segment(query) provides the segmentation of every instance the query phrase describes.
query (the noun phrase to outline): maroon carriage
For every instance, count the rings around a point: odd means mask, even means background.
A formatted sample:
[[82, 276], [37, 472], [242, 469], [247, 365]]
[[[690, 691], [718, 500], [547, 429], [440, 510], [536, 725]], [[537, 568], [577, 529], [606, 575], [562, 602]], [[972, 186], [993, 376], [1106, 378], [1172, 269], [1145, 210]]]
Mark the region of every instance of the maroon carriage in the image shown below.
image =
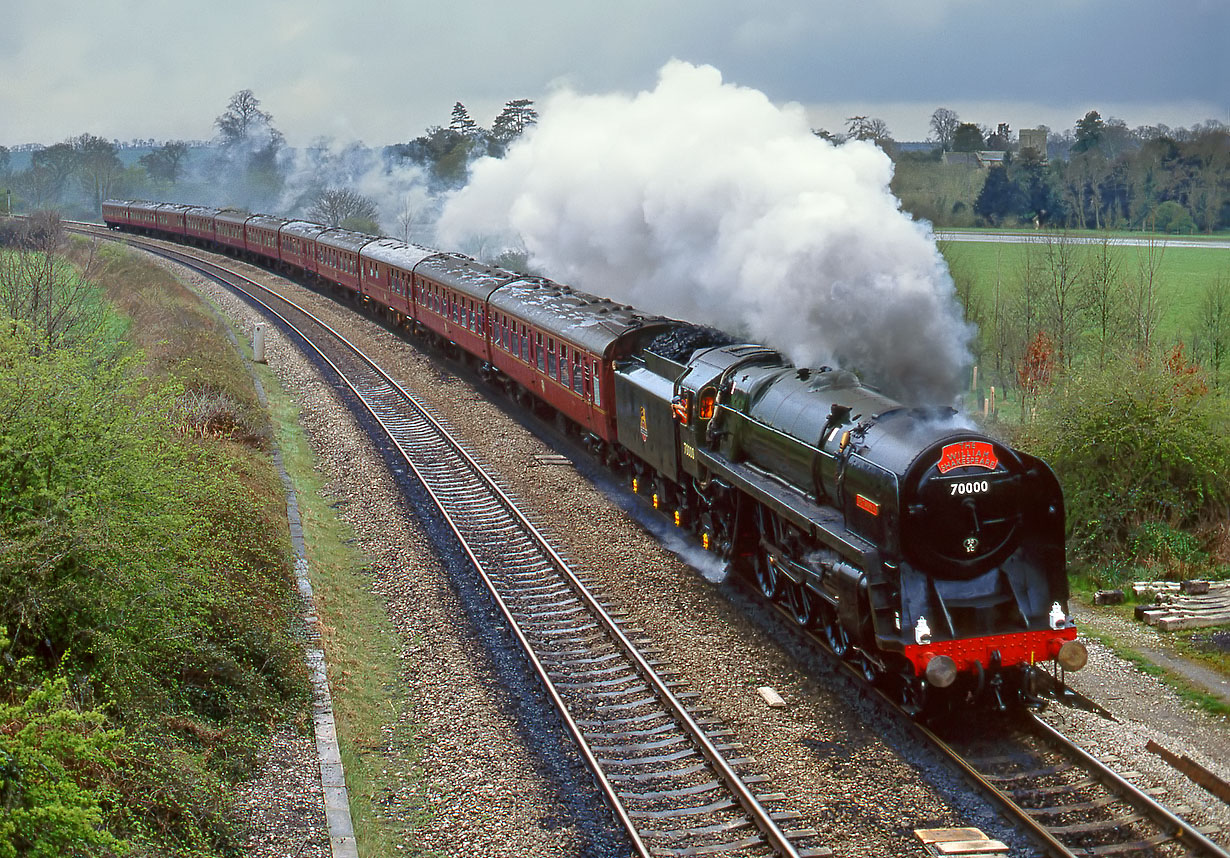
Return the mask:
[[376, 303], [389, 309], [395, 322], [416, 318], [413, 305], [413, 273], [416, 266], [428, 257], [436, 255], [438, 251], [406, 243], [393, 238], [383, 237], [364, 245], [360, 253], [361, 281], [362, 293]]

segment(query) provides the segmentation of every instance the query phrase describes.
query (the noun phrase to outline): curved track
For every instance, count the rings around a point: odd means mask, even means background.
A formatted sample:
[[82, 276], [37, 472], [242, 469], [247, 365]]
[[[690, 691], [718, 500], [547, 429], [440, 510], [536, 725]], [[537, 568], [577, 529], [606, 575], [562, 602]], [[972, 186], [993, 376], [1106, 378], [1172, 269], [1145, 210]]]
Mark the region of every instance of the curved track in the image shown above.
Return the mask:
[[515, 635], [638, 855], [740, 854], [744, 855], [819, 856], [830, 852], [817, 844], [815, 830], [780, 826], [799, 815], [780, 807], [783, 796], [753, 789], [767, 779], [747, 773], [749, 760], [727, 755], [740, 746], [720, 741], [729, 734], [706, 717], [704, 707], [683, 703], [694, 695], [680, 691], [668, 672], [598, 599], [505, 492], [437, 418], [334, 329], [286, 299], [237, 274], [194, 255], [129, 237], [130, 243], [187, 266], [238, 291], [274, 319], [328, 366], [381, 428], [439, 510]]

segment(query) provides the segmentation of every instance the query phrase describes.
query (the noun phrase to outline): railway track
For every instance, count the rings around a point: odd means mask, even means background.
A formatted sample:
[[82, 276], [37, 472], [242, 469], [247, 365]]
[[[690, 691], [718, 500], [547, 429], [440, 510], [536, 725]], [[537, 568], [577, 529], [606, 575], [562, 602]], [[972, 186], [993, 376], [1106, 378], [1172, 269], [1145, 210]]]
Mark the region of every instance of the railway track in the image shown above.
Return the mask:
[[[1230, 858], [1230, 852], [1160, 802], [1158, 790], [1142, 789], [1089, 753], [1033, 712], [1006, 713], [1001, 718], [980, 718], [976, 724], [961, 719], [933, 728], [919, 722], [897, 701], [873, 684], [870, 688], [946, 758], [971, 782], [1041, 846], [1046, 855], [1062, 858], [1082, 856], [1208, 856], [1212, 858]], [[838, 659], [855, 682], [867, 685], [866, 675], [858, 662]], [[1072, 704], [1111, 717], [1099, 705], [1083, 699]], [[820, 634], [809, 635], [818, 646], [832, 649]], [[787, 606], [775, 605], [784, 618], [793, 619]]]
[[948, 754], [1010, 814], [1035, 835], [1053, 855], [1185, 855], [1226, 857], [1229, 853], [1195, 827], [1164, 806], [1154, 795], [1130, 782], [1033, 713], [1020, 713], [1015, 723], [999, 723], [993, 736], [978, 728], [963, 735], [942, 735], [923, 728], [932, 740]]
[[382, 431], [444, 518], [476, 574], [480, 576], [543, 685], [637, 855], [739, 855], [828, 856], [815, 831], [800, 824], [798, 814], [785, 808], [783, 794], [770, 792], [766, 777], [751, 772], [752, 759], [740, 756], [740, 747], [679, 682], [633, 629], [622, 628], [617, 611], [607, 608], [508, 495], [430, 410], [403, 389], [338, 332], [288, 300], [235, 273], [192, 254], [128, 236], [132, 244], [185, 265], [240, 292], [283, 327], [335, 375]]

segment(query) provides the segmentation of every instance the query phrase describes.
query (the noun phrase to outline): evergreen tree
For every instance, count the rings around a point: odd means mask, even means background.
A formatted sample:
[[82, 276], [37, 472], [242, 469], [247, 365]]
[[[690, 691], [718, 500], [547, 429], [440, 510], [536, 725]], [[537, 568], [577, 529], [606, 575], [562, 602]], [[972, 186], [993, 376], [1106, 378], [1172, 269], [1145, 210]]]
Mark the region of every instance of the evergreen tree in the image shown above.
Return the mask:
[[494, 122], [492, 128], [492, 136], [499, 142], [507, 144], [520, 135], [530, 126], [537, 123], [538, 115], [532, 106], [534, 102], [523, 98], [507, 102], [504, 109]]
[[467, 136], [477, 133], [478, 129], [477, 123], [472, 119], [466, 107], [460, 102], [456, 102], [452, 110], [452, 115], [449, 128], [451, 130]]
[[999, 166], [990, 168], [985, 182], [974, 205], [975, 212], [994, 224], [999, 224], [1006, 216], [1020, 214], [1023, 195], [1019, 186], [1009, 175], [1006, 167]]
[[953, 134], [952, 150], [959, 152], [972, 152], [981, 150], [986, 148], [985, 141], [981, 129], [973, 123], [960, 123]]
[[1097, 147], [1100, 143], [1105, 130], [1105, 124], [1097, 110], [1088, 112], [1082, 119], [1077, 122], [1075, 133], [1076, 141], [1072, 148], [1074, 154], [1084, 152]]

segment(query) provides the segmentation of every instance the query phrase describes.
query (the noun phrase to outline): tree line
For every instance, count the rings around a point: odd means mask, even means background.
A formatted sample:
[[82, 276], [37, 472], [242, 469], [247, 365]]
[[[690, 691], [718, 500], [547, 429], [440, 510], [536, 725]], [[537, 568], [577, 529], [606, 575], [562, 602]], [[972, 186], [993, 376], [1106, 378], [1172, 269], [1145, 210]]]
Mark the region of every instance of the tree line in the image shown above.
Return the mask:
[[[1004, 158], [981, 172], [986, 179], [962, 198], [909, 197], [911, 192], [898, 188], [907, 209], [942, 226], [1043, 226], [1076, 229], [1125, 229], [1188, 234], [1230, 229], [1230, 127], [1213, 119], [1190, 128], [1170, 128], [1162, 124], [1131, 129], [1121, 119], [1104, 120], [1097, 110], [1088, 111], [1069, 131], [1059, 134], [1042, 127], [1046, 145], [1021, 147], [1008, 124], [1000, 123], [994, 132], [983, 126], [961, 121], [955, 112], [941, 107], [931, 116], [930, 150], [898, 151], [890, 137], [879, 140], [897, 161], [899, 173], [931, 173], [933, 180], [945, 171], [978, 169], [945, 163], [945, 152], [1001, 151]], [[851, 130], [865, 133], [865, 123], [858, 123]]]
[[465, 184], [470, 164], [480, 156], [501, 157], [508, 146], [538, 120], [533, 101], [523, 98], [508, 101], [489, 129], [479, 125], [460, 102], [455, 104], [449, 124], [430, 126], [419, 137], [373, 150], [358, 142], [341, 148], [341, 158], [332, 156], [333, 142], [321, 137], [297, 152], [287, 145], [284, 136], [251, 89], [236, 92], [212, 124], [216, 134], [206, 145], [177, 139], [152, 146], [134, 162], [124, 163], [120, 142], [85, 133], [56, 144], [34, 149], [25, 168], [13, 169], [13, 152], [0, 145], [0, 190], [5, 213], [56, 209], [69, 216], [98, 217], [103, 198], [154, 198], [226, 205], [314, 217], [335, 226], [345, 222], [356, 228], [378, 228], [375, 202], [350, 185], [356, 172], [393, 173], [408, 165], [422, 170], [432, 194]]

